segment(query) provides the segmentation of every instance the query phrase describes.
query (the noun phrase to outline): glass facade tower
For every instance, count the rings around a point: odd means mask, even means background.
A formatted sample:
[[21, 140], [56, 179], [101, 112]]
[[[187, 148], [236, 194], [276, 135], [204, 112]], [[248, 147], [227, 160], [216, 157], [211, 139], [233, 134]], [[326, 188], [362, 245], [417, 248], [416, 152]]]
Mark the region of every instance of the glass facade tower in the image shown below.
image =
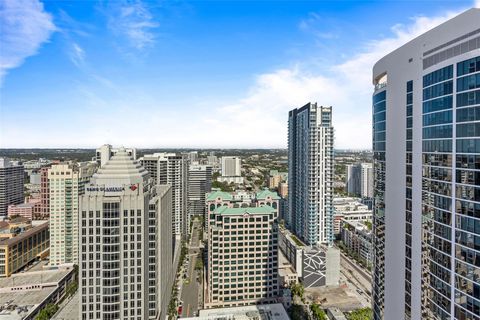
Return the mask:
[[418, 37], [381, 59], [374, 67], [373, 122], [374, 177], [374, 244], [373, 299], [374, 319], [480, 319], [480, 9], [471, 9]]

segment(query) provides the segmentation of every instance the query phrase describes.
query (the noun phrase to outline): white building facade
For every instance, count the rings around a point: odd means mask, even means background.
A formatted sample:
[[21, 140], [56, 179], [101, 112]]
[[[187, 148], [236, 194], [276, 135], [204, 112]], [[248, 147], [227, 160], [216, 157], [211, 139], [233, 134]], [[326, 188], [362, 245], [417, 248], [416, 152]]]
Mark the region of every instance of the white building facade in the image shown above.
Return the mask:
[[374, 236], [373, 301], [374, 319], [480, 319], [480, 288], [479, 284], [480, 262], [480, 213], [480, 76], [480, 9], [470, 9], [409, 42], [381, 59], [373, 67], [373, 82], [375, 86], [373, 95], [374, 209], [373, 232]]
[[150, 174], [153, 179], [155, 184], [170, 185], [172, 189], [172, 201], [173, 211], [172, 232], [177, 238], [182, 235], [187, 236], [189, 226], [188, 203], [188, 184], [189, 162], [187, 156], [177, 153], [155, 153], [150, 155], [146, 155], [139, 159], [141, 163]]
[[169, 186], [154, 186], [147, 171], [122, 148], [95, 174], [81, 199], [81, 235], [79, 280], [80, 286], [80, 319], [165, 319], [174, 277], [172, 247], [171, 218], [172, 214], [171, 199], [171, 190]]
[[108, 160], [117, 153], [119, 149], [125, 149], [129, 156], [133, 157], [133, 159], [136, 159], [136, 149], [134, 148], [115, 148], [108, 144], [105, 144], [100, 147], [96, 149], [96, 154], [94, 158], [92, 160], [97, 162], [98, 165], [101, 166], [105, 165]]
[[289, 112], [288, 152], [289, 180], [288, 214], [285, 219], [288, 227], [308, 245], [314, 245], [322, 243], [331, 243], [333, 239], [333, 208], [332, 204], [333, 192], [333, 175], [334, 165], [333, 150], [334, 132], [332, 124], [332, 108], [319, 106], [315, 103], [309, 103], [299, 109], [294, 109]]
[[235, 176], [241, 176], [241, 159], [238, 157], [229, 156], [225, 156], [221, 158], [221, 164], [222, 176], [226, 177]]

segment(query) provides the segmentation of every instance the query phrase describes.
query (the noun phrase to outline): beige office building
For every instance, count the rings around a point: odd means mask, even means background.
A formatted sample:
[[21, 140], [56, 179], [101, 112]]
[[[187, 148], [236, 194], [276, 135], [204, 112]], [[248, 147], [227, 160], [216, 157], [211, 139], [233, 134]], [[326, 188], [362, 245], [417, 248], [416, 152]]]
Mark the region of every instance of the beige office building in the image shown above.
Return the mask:
[[94, 172], [95, 166], [88, 164], [64, 163], [53, 165], [48, 170], [49, 193], [50, 211], [50, 265], [59, 265], [67, 263], [73, 263], [78, 264], [78, 246], [79, 228], [78, 224], [79, 200], [79, 196], [84, 193], [85, 187]]
[[279, 289], [278, 280], [278, 227], [276, 221], [276, 210], [268, 205], [257, 207], [233, 208], [222, 206], [214, 210], [209, 217], [208, 264], [208, 279], [205, 304], [205, 308], [226, 307], [262, 303], [271, 303], [277, 298]]

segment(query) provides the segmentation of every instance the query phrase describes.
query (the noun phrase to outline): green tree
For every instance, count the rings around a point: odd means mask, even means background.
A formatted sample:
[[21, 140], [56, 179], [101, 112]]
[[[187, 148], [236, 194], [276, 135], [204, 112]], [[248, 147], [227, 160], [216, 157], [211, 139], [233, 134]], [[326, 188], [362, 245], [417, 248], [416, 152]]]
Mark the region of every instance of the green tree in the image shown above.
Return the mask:
[[303, 299], [304, 293], [304, 286], [300, 283], [293, 283], [290, 288], [293, 296], [296, 296], [300, 298], [301, 299]]
[[368, 230], [372, 230], [372, 222], [370, 221], [364, 221], [364, 223], [367, 227]]
[[69, 283], [66, 289], [66, 295], [69, 296], [73, 296], [77, 290], [78, 286], [78, 284], [76, 281]]
[[195, 270], [200, 271], [203, 269], [203, 260], [201, 255], [198, 256], [200, 257], [197, 257], [195, 265]]
[[373, 314], [372, 309], [367, 307], [368, 308], [363, 308], [355, 310], [347, 314], [346, 315], [347, 320], [369, 320], [373, 318]]
[[291, 320], [303, 320], [308, 319], [308, 315], [305, 311], [305, 309], [300, 305], [294, 304], [293, 303], [289, 309], [289, 313]]
[[311, 310], [313, 314], [315, 320], [327, 320], [327, 317], [324, 311], [322, 310], [318, 304], [313, 303], [310, 307]]
[[57, 305], [53, 304], [47, 304], [39, 313], [35, 319], [38, 320], [47, 320], [51, 318], [57, 312], [59, 308]]
[[176, 302], [174, 298], [173, 297], [170, 301], [169, 305], [168, 310], [169, 319], [175, 319], [175, 316], [177, 312]]

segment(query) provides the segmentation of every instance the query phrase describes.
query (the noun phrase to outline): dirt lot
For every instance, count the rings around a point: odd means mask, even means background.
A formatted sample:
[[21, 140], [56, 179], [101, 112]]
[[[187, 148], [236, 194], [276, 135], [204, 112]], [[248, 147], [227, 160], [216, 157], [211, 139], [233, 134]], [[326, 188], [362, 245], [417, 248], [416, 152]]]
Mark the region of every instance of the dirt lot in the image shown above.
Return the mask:
[[356, 294], [349, 289], [337, 286], [335, 287], [305, 288], [305, 297], [310, 300], [320, 304], [322, 308], [336, 307], [342, 311], [351, 311], [362, 307], [362, 305], [358, 299], [357, 300]]

